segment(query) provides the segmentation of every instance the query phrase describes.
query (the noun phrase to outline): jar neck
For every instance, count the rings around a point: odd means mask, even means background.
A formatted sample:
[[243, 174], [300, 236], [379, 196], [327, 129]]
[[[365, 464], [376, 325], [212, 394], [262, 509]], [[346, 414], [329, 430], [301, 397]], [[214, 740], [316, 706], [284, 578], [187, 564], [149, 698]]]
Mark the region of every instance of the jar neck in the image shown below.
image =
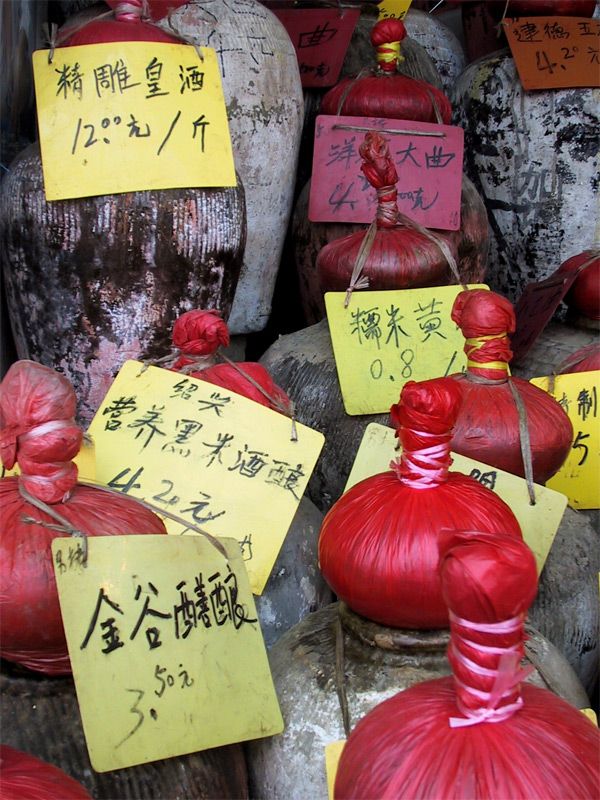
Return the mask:
[[524, 614], [496, 623], [478, 623], [458, 617], [450, 610], [450, 643], [448, 649], [448, 657], [454, 676], [457, 709], [463, 717], [450, 718], [450, 727], [463, 727], [483, 722], [498, 722], [509, 718], [522, 707], [521, 683], [534, 668], [521, 669], [520, 662], [524, 655]]
[[394, 470], [400, 481], [411, 488], [419, 490], [431, 489], [446, 482], [448, 478], [448, 471], [452, 461], [450, 453], [451, 431], [439, 434], [405, 428], [400, 428], [398, 435], [402, 448], [401, 458], [390, 463], [390, 468]]
[[509, 375], [509, 362], [512, 357], [507, 331], [499, 334], [485, 335], [470, 338], [466, 338], [464, 349], [467, 359], [467, 374], [469, 378], [479, 378], [491, 383], [505, 383]]

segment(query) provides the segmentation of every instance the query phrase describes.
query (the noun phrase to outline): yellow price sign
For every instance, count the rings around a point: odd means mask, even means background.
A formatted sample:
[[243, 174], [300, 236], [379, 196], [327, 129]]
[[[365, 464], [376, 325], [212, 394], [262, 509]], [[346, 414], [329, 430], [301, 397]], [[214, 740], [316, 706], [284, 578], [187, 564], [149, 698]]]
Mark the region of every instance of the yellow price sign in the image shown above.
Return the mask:
[[329, 743], [325, 748], [325, 762], [327, 779], [328, 793], [329, 800], [334, 800], [334, 788], [337, 771], [342, 752], [346, 743], [345, 739]]
[[[350, 415], [383, 413], [389, 411], [390, 406], [398, 401], [400, 390], [409, 379], [418, 381], [464, 371], [466, 367], [463, 334], [450, 317], [452, 306], [457, 295], [463, 290], [460, 285], [405, 290], [357, 292], [353, 294], [349, 306], [344, 308], [345, 292], [325, 293], [325, 301], [334, 354], [345, 410]], [[468, 288], [488, 289], [487, 285], [473, 285]]]
[[382, 0], [378, 5], [378, 15], [379, 19], [396, 18], [402, 20], [406, 15], [410, 7], [412, 0]]
[[[535, 484], [536, 505], [530, 504], [526, 480], [457, 453], [452, 453], [453, 462], [452, 470], [468, 475], [495, 492], [507, 503], [518, 520], [525, 541], [535, 555], [539, 575], [542, 570], [567, 505], [567, 496], [546, 487]], [[396, 449], [397, 443], [394, 429], [371, 422], [366, 428], [344, 491], [366, 478], [389, 470], [390, 460], [400, 457], [401, 449]]]
[[560, 404], [569, 416], [573, 425], [574, 439], [567, 459], [559, 471], [546, 482], [548, 486], [567, 495], [570, 505], [576, 509], [592, 509], [600, 507], [600, 427], [598, 403], [600, 399], [600, 370], [532, 379], [531, 383], [551, 394]]
[[226, 556], [203, 537], [176, 537], [156, 535], [89, 537], [87, 562], [65, 560], [63, 552], [72, 539], [55, 539], [52, 548], [59, 598], [87, 746], [94, 770], [103, 772], [282, 732], [283, 726], [253, 599], [237, 542], [230, 539], [221, 540]]
[[150, 42], [115, 42], [55, 49], [51, 62], [47, 49], [33, 53], [33, 63], [38, 123], [46, 199], [55, 200], [154, 189], [236, 186], [236, 178], [225, 104], [216, 55], [214, 49], [202, 48], [202, 58], [193, 46]]
[[324, 443], [323, 434], [302, 425], [297, 424], [297, 442], [291, 439], [292, 426], [289, 418], [239, 395], [195, 378], [155, 367], [144, 370], [141, 362], [127, 361], [121, 369], [90, 425], [89, 432], [95, 444], [97, 480], [112, 488], [145, 500], [185, 521], [182, 525], [167, 518], [164, 523], [171, 534], [194, 533], [185, 523], [197, 526], [215, 536], [231, 536], [240, 542], [253, 593], [261, 595]]

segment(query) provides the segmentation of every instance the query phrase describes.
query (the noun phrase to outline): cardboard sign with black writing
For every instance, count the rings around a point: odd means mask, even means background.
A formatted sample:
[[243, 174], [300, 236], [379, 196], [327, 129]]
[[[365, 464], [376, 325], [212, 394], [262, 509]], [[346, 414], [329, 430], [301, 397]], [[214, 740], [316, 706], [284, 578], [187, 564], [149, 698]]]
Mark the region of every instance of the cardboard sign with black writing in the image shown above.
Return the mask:
[[287, 9], [273, 8], [273, 12], [285, 26], [296, 51], [301, 79], [303, 87], [325, 87], [332, 86], [337, 82], [350, 41], [360, 14], [360, 10], [340, 7], [329, 9]]
[[546, 17], [527, 17], [503, 20], [504, 27], [523, 87], [527, 90], [561, 88], [600, 87], [600, 20], [587, 18], [550, 16]]
[[[351, 415], [380, 413], [387, 412], [392, 404], [397, 402], [402, 388], [407, 381], [433, 378], [467, 370], [463, 334], [449, 316], [456, 296], [464, 289], [459, 285], [438, 287], [387, 291], [358, 291], [353, 293], [349, 306], [345, 307], [345, 292], [330, 292], [325, 294], [326, 309], [336, 366], [346, 412]], [[482, 289], [489, 288], [483, 284], [468, 287]]]
[[462, 128], [422, 122], [365, 117], [320, 115], [316, 120], [315, 139], [309, 208], [309, 219], [314, 222], [340, 222], [371, 223], [375, 217], [377, 208], [377, 193], [362, 172], [359, 148], [368, 131], [379, 131], [385, 134], [398, 173], [397, 202], [399, 211], [421, 225], [437, 229], [456, 230], [460, 227], [460, 217], [464, 132]]
[[163, 535], [89, 537], [87, 561], [67, 558], [73, 539], [55, 538], [52, 548], [59, 598], [87, 746], [94, 770], [104, 772], [282, 732], [283, 726], [254, 603], [237, 541], [220, 539], [221, 551], [203, 537], [175, 537]]
[[55, 200], [154, 189], [236, 186], [236, 178], [226, 110], [215, 50], [203, 47], [200, 54], [193, 46], [150, 42], [113, 42], [55, 49], [51, 60], [48, 51], [35, 51], [33, 60], [38, 122], [46, 199]]
[[600, 508], [600, 416], [598, 403], [600, 398], [600, 370], [531, 379], [531, 383], [549, 393], [563, 408], [572, 422], [574, 436], [570, 452], [560, 470], [547, 481], [547, 486], [568, 496], [570, 505], [577, 509], [589, 509]]
[[261, 594], [296, 511], [324, 442], [323, 434], [302, 425], [297, 425], [297, 440], [293, 439], [290, 418], [232, 392], [195, 378], [155, 367], [144, 370], [141, 362], [129, 361], [124, 364], [92, 421], [89, 431], [95, 443], [97, 479], [110, 487], [147, 501], [186, 521], [182, 525], [167, 518], [164, 523], [171, 534], [194, 533], [185, 523], [197, 526], [215, 536], [231, 536], [239, 541], [254, 593]]

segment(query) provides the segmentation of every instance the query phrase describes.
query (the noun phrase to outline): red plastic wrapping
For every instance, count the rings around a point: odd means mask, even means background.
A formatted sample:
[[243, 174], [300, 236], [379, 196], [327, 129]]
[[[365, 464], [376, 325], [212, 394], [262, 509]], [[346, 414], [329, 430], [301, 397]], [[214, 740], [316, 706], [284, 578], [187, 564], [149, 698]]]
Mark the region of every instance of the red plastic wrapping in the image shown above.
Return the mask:
[[376, 23], [371, 33], [371, 41], [377, 52], [378, 70], [376, 75], [361, 75], [343, 80], [325, 94], [321, 104], [321, 114], [377, 117], [434, 122], [439, 122], [436, 109], [443, 123], [450, 124], [452, 112], [450, 101], [439, 89], [425, 82], [397, 72], [397, 61], [402, 55], [394, 56], [394, 44], [398, 45], [406, 35], [404, 24], [398, 19], [386, 19]]
[[92, 800], [90, 796], [83, 786], [58, 768], [31, 755], [24, 753], [6, 745], [0, 745], [0, 800]]
[[[368, 279], [368, 288], [372, 290], [399, 289], [443, 285], [451, 282], [451, 275], [447, 261], [438, 245], [418, 230], [400, 221], [399, 216], [396, 185], [398, 178], [394, 164], [390, 156], [388, 143], [382, 135], [376, 132], [368, 132], [360, 148], [360, 154], [363, 160], [361, 169], [379, 196], [376, 220], [377, 229], [361, 273]], [[317, 268], [322, 291], [343, 291], [348, 288], [361, 246], [368, 234], [368, 230], [362, 230], [330, 242], [321, 249], [317, 258]], [[445, 240], [453, 255], [458, 258], [455, 248]]]
[[291, 402], [286, 393], [276, 385], [268, 372], [262, 365], [252, 362], [236, 362], [235, 366], [231, 364], [212, 364], [210, 359], [221, 345], [225, 347], [229, 344], [229, 332], [227, 326], [217, 310], [193, 310], [182, 314], [175, 323], [173, 331], [173, 344], [181, 353], [171, 368], [178, 372], [186, 367], [186, 374], [234, 392], [274, 410], [288, 412], [291, 408]]
[[152, 534], [166, 533], [163, 523], [157, 516], [130, 498], [77, 484], [77, 467], [70, 461], [78, 452], [82, 434], [72, 418], [75, 411], [75, 395], [68, 381], [49, 368], [29, 361], [20, 361], [10, 367], [0, 387], [0, 445], [4, 467], [18, 462], [22, 475], [0, 479], [0, 505], [2, 512], [0, 532], [0, 614], [2, 625], [0, 656], [46, 674], [65, 674], [71, 672], [52, 564], [51, 543], [55, 537], [69, 535], [40, 525], [23, 521], [28, 518], [56, 526], [57, 520], [28, 502], [19, 491], [20, 485], [34, 497], [52, 506], [69, 525], [87, 535]]
[[592, 320], [600, 320], [600, 250], [587, 250], [573, 257], [562, 263], [558, 271], [560, 273], [565, 272], [580, 271], [565, 298], [565, 302], [569, 308], [578, 314]]
[[[107, 4], [114, 10], [114, 16], [97, 20], [93, 18], [78, 28], [76, 23], [68, 22], [59, 34], [60, 47], [127, 41], [142, 41], [172, 43], [181, 43], [180, 39], [164, 32], [150, 22], [150, 18], [156, 21], [167, 15], [170, 7], [177, 8], [186, 0], [146, 0], [146, 9], [143, 0], [106, 0]], [[146, 11], [148, 15], [148, 22], [142, 17]], [[69, 33], [70, 28], [73, 32]]]
[[[508, 364], [512, 356], [508, 336], [515, 331], [515, 318], [513, 306], [507, 299], [487, 290], [471, 290], [460, 293], [455, 300], [451, 316], [461, 329], [466, 339], [465, 348], [468, 358], [467, 375], [457, 374], [450, 376], [462, 394], [462, 404], [455, 426], [451, 446], [451, 450], [524, 478], [525, 473], [521, 448], [518, 409], [508, 381]], [[567, 456], [571, 446], [573, 434], [571, 422], [563, 409], [549, 394], [520, 378], [512, 377], [511, 381], [521, 396], [525, 407], [531, 448], [534, 481], [542, 484], [557, 472]]]
[[459, 410], [460, 394], [453, 381], [443, 378], [419, 383], [408, 382], [402, 391], [400, 406], [393, 406], [395, 417], [401, 422], [400, 437], [403, 449], [401, 460], [392, 471], [369, 477], [353, 487], [339, 499], [325, 517], [319, 538], [319, 561], [322, 572], [335, 593], [357, 613], [385, 625], [408, 628], [434, 628], [448, 626], [448, 612], [442, 596], [438, 570], [438, 544], [440, 531], [470, 529], [506, 533], [506, 537], [521, 538], [520, 527], [510, 508], [494, 493], [465, 475], [447, 471], [451, 463], [449, 448], [453, 425]]
[[573, 353], [558, 366], [557, 370], [558, 374], [581, 372], [600, 370], [600, 342], [596, 342], [579, 349]]
[[340, 759], [334, 793], [336, 800], [359, 798], [385, 800], [551, 800], [592, 800], [600, 796], [598, 757], [600, 732], [582, 713], [547, 690], [520, 684], [525, 674], [518, 662], [522, 653], [524, 613], [536, 594], [535, 559], [524, 543], [506, 537], [466, 531], [441, 535], [441, 581], [453, 618], [449, 656], [455, 677], [423, 682], [382, 703], [362, 719], [351, 734]]

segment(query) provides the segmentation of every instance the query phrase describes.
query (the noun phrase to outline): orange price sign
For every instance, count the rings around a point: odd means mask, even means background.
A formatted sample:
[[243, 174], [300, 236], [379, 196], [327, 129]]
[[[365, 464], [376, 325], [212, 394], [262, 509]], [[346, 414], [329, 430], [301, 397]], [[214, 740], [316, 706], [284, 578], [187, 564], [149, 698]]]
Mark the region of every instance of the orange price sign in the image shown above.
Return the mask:
[[540, 89], [588, 87], [600, 87], [600, 20], [575, 17], [524, 17], [516, 19], [505, 19], [504, 24], [507, 37], [523, 87], [527, 90]]

